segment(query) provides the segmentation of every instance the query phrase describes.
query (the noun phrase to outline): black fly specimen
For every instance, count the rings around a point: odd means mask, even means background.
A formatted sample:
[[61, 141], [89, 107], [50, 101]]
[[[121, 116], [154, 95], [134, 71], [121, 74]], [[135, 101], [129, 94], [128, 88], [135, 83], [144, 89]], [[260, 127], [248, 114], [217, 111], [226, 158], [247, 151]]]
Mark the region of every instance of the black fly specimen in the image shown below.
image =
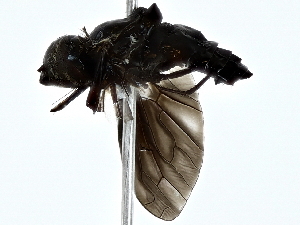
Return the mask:
[[[203, 122], [201, 109], [196, 91], [205, 81], [212, 77], [216, 84], [221, 83], [232, 85], [238, 80], [251, 77], [252, 73], [241, 63], [241, 59], [227, 50], [218, 48], [216, 42], [207, 41], [201, 32], [183, 25], [173, 25], [166, 23], [161, 23], [162, 15], [155, 3], [147, 9], [142, 7], [135, 9], [128, 18], [107, 22], [100, 25], [89, 34], [84, 30], [86, 36], [63, 36], [52, 43], [46, 52], [42, 66], [37, 70], [41, 72], [40, 83], [44, 85], [54, 85], [73, 89], [73, 93], [51, 110], [53, 112], [61, 110], [85, 90], [90, 88], [86, 104], [94, 111], [103, 111], [105, 91], [109, 90], [113, 100], [117, 107], [117, 117], [122, 121], [122, 113], [116, 88], [121, 87], [127, 94], [129, 84], [139, 89], [137, 100], [136, 174], [135, 185], [136, 196], [144, 207], [154, 215], [164, 220], [172, 220], [180, 214], [197, 180], [202, 163], [203, 151]], [[207, 75], [198, 84], [194, 84], [193, 77], [189, 74], [194, 71], [199, 71]], [[174, 72], [166, 72], [176, 66], [182, 67]], [[118, 133], [122, 134], [122, 129], [120, 124]]]

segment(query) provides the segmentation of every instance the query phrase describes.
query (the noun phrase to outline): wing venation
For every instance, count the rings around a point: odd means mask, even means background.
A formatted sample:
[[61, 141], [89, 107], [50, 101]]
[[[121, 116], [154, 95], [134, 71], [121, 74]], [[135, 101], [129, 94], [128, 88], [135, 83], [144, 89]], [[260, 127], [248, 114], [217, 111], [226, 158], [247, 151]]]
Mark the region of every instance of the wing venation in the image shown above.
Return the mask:
[[[140, 90], [137, 103], [137, 125], [136, 156], [136, 179], [135, 184], [136, 196], [144, 207], [155, 216], [165, 220], [172, 220], [179, 215], [186, 203], [197, 180], [202, 163], [203, 153], [203, 123], [202, 112], [197, 93], [186, 95], [161, 90], [152, 84], [148, 84], [148, 88]], [[193, 75], [187, 75], [175, 79], [162, 81], [159, 85], [171, 89], [182, 90], [186, 90], [194, 86]]]

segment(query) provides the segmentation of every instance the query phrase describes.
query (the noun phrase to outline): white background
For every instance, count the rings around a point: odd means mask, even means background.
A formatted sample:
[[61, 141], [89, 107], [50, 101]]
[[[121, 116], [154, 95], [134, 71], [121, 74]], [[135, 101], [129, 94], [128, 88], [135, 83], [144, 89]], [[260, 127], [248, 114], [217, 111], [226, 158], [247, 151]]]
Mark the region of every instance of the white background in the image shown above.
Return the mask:
[[[232, 86], [215, 86], [211, 80], [199, 91], [205, 119], [205, 155], [200, 177], [186, 206], [180, 216], [172, 222], [163, 222], [150, 214], [136, 201], [134, 224], [199, 224], [203, 225], [246, 224], [300, 224], [300, 145], [299, 141], [300, 127], [299, 85], [300, 59], [300, 4], [298, 0], [282, 1], [262, 0], [205, 0], [190, 1], [156, 0], [157, 5], [161, 9], [165, 22], [185, 24], [202, 31], [208, 40], [219, 42], [219, 47], [233, 51], [254, 74], [251, 79], [239, 82]], [[125, 1], [116, 0], [106, 1], [98, 0], [2, 1], [0, 11], [1, 42], [0, 59], [1, 88], [0, 103], [0, 225], [69, 225], [120, 224], [121, 180], [121, 164], [115, 127], [106, 121], [105, 116], [101, 114], [94, 115], [85, 105], [86, 92], [62, 111], [54, 114], [49, 112], [52, 104], [69, 91], [55, 87], [46, 87], [39, 84], [39, 74], [36, 70], [40, 67], [45, 51], [52, 41], [65, 34], [83, 34], [80, 30], [85, 25], [89, 33], [102, 22], [125, 17]], [[149, 7], [153, 1], [139, 0], [139, 6]]]

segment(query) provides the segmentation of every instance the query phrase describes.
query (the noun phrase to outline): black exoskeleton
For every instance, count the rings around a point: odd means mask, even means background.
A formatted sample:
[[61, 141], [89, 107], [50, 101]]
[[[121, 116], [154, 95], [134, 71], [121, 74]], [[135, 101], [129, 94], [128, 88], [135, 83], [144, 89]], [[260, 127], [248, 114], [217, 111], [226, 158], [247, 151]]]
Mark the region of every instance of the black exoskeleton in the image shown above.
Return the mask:
[[[199, 71], [208, 75], [207, 79], [212, 76], [216, 83], [234, 84], [237, 80], [251, 77], [252, 73], [241, 63], [241, 59], [227, 50], [218, 48], [216, 42], [208, 41], [201, 32], [183, 25], [172, 25], [168, 23], [161, 23], [162, 15], [155, 3], [147, 9], [142, 7], [135, 9], [128, 18], [106, 22], [96, 27], [89, 36], [86, 32], [86, 37], [66, 35], [60, 38], [52, 43], [45, 54], [43, 64], [37, 71], [41, 72], [40, 83], [47, 85], [54, 85], [76, 89], [72, 95], [51, 111], [59, 111], [87, 88], [91, 87], [87, 101], [87, 105], [95, 112], [98, 108], [100, 91], [116, 84], [121, 85], [146, 86], [148, 82], [156, 83], [162, 80], [181, 76], [194, 71]], [[181, 66], [186, 68], [169, 74], [162, 73], [175, 66]], [[193, 88], [190, 92], [196, 91], [202, 84]]]
[[[138, 199], [145, 208], [154, 215], [164, 220], [172, 220], [180, 214], [188, 199], [197, 180], [202, 165], [204, 148], [203, 143], [203, 122], [202, 111], [196, 90], [210, 78], [214, 78], [216, 84], [223, 83], [231, 86], [238, 80], [251, 77], [252, 73], [241, 63], [241, 59], [227, 50], [218, 48], [216, 42], [207, 41], [201, 32], [183, 25], [173, 25], [166, 23], [161, 23], [162, 15], [155, 3], [148, 8], [137, 8], [128, 18], [107, 22], [100, 25], [89, 34], [83, 29], [86, 37], [66, 35], [58, 39], [51, 44], [44, 57], [43, 64], [38, 70], [41, 74], [40, 79], [40, 84], [60, 86], [73, 89], [72, 93], [50, 111], [54, 112], [61, 110], [85, 90], [90, 88], [86, 104], [95, 112], [104, 110], [104, 99], [106, 90], [110, 91], [114, 103], [116, 103], [120, 147], [122, 143], [122, 120], [126, 118], [120, 106], [123, 102], [119, 87], [123, 89], [125, 93], [130, 91], [128, 87], [133, 86], [138, 87], [136, 105], [136, 119], [135, 192]], [[197, 70], [207, 75], [196, 85], [190, 73]], [[178, 65], [181, 69], [173, 72], [169, 70]]]

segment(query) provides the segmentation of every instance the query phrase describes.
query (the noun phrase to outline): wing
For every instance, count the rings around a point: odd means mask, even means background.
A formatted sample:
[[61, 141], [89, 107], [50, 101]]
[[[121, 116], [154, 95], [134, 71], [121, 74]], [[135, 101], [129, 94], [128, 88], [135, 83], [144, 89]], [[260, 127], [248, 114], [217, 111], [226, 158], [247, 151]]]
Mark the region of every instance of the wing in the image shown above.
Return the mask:
[[[184, 95], [160, 90], [152, 84], [149, 84], [149, 88], [140, 90], [137, 102], [137, 117], [136, 160], [135, 189], [137, 198], [146, 209], [155, 216], [165, 220], [172, 220], [179, 215], [186, 203], [197, 180], [202, 163], [203, 153], [203, 120], [201, 108], [198, 99], [198, 94]], [[162, 81], [160, 85], [170, 89], [187, 90], [194, 86], [194, 81], [192, 75], [187, 75], [175, 79]]]

